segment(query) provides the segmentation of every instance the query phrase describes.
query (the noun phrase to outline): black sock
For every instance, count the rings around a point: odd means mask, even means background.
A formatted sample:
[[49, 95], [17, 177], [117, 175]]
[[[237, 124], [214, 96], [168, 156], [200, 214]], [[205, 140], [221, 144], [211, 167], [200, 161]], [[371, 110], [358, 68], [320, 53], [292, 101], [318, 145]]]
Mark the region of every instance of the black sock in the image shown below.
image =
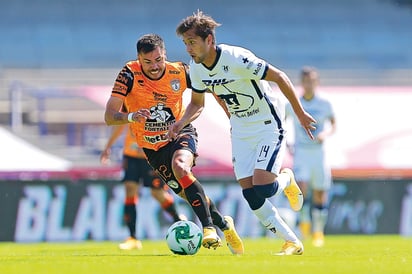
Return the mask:
[[203, 188], [200, 183], [196, 180], [191, 184], [191, 185], [184, 189], [185, 194], [188, 201], [195, 213], [199, 219], [203, 227], [212, 226], [213, 224], [211, 216], [205, 195]]
[[124, 221], [129, 230], [130, 234], [131, 237], [136, 238], [136, 224], [137, 214], [136, 205], [134, 204], [125, 204], [124, 207], [124, 216], [123, 214]]
[[224, 219], [223, 215], [219, 212], [216, 206], [212, 200], [208, 196], [209, 208], [214, 226], [215, 225], [221, 229], [221, 230], [225, 230], [229, 228], [227, 225], [227, 223]]
[[176, 222], [180, 220], [181, 220], [177, 212], [176, 207], [174, 203], [171, 204], [165, 208], [164, 209], [174, 220], [174, 222]]

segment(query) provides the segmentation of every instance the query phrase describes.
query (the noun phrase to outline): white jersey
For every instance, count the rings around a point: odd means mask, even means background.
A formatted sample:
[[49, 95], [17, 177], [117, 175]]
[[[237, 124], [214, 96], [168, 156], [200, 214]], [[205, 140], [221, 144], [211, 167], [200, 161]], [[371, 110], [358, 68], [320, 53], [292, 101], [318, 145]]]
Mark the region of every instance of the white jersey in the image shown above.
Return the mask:
[[[295, 179], [301, 182], [305, 182], [309, 184], [310, 188], [317, 190], [329, 190], [332, 184], [331, 173], [330, 167], [325, 156], [323, 144], [310, 139], [303, 128], [300, 124], [290, 104], [288, 104], [286, 110], [287, 115], [291, 115], [293, 117], [295, 137], [294, 148], [294, 154], [293, 167], [295, 174]], [[317, 94], [310, 100], [306, 100], [302, 97], [298, 98], [305, 110], [312, 115], [317, 122], [316, 125], [316, 130], [312, 131], [313, 135], [316, 137], [319, 133], [323, 131], [327, 122], [334, 118], [334, 113], [331, 103]]]
[[257, 57], [250, 51], [240, 47], [221, 44], [217, 46], [217, 55], [216, 60], [212, 67], [207, 67], [202, 64], [197, 64], [192, 61], [190, 65], [190, 75], [193, 91], [198, 92], [204, 92], [208, 89], [224, 101], [231, 115], [230, 121], [232, 129], [232, 134], [239, 134], [243, 135], [254, 134], [250, 127], [259, 127], [265, 124], [273, 123], [278, 131], [283, 131], [284, 108], [280, 107], [280, 100], [274, 98], [272, 89], [269, 83], [263, 79], [268, 69], [268, 63]]
[[[315, 137], [324, 130], [325, 124], [329, 121], [334, 118], [334, 112], [331, 104], [329, 101], [317, 94], [310, 100], [305, 100], [302, 96], [299, 99], [302, 105], [305, 110], [312, 115], [317, 122], [316, 125], [316, 129], [312, 133]], [[305, 147], [309, 146], [318, 147], [323, 145], [316, 141], [312, 140], [307, 136], [306, 132], [300, 123], [292, 109], [291, 105], [288, 103], [286, 110], [287, 116], [291, 115], [294, 119], [295, 147]]]

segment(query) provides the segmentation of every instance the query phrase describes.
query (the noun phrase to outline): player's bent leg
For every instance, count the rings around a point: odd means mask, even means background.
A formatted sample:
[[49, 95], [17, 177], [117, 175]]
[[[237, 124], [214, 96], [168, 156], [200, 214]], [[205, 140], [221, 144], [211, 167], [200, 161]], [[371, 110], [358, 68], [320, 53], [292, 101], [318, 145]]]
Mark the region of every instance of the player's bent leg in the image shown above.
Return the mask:
[[278, 189], [278, 186], [277, 182], [270, 182], [272, 183], [261, 185], [254, 185], [253, 187], [255, 190], [257, 194], [264, 198], [269, 198], [275, 195]]
[[[276, 255], [289, 255], [303, 253], [303, 245], [290, 227], [286, 223], [282, 218], [277, 210], [270, 201], [266, 199], [263, 205], [259, 208], [253, 211], [254, 213], [265, 227], [269, 230], [273, 232], [278, 238], [285, 240], [285, 244], [282, 248], [281, 252]], [[293, 246], [298, 247], [295, 252], [290, 250], [294, 247]], [[301, 252], [299, 251], [300, 247], [302, 250]]]
[[202, 245], [207, 248], [216, 248], [221, 246], [221, 240], [214, 227], [206, 196], [203, 187], [190, 171], [194, 160], [194, 153], [185, 149], [179, 149], [174, 152], [172, 162], [172, 167], [173, 173], [184, 191], [186, 199], [201, 222], [203, 229], [203, 236]]
[[123, 218], [125, 223], [128, 228], [130, 236], [122, 243], [119, 244], [119, 249], [125, 250], [140, 249], [142, 248], [142, 242], [136, 239], [136, 228], [137, 212], [136, 207], [138, 203], [138, 194], [137, 196], [138, 184], [133, 181], [125, 181], [126, 197], [124, 203], [124, 207]]
[[206, 248], [211, 248], [215, 249], [221, 246], [221, 240], [213, 226], [213, 224], [209, 209], [204, 191], [202, 186], [192, 174], [181, 177], [179, 180], [179, 182], [182, 186], [184, 190], [186, 198], [189, 203], [202, 224], [203, 228], [203, 236], [202, 245]]
[[170, 193], [166, 190], [163, 188], [151, 188], [151, 193], [153, 197], [157, 200], [164, 211], [166, 212], [173, 218], [174, 222], [182, 220], [187, 220], [187, 218], [185, 215], [181, 214], [178, 213], [174, 202], [174, 198], [171, 193]]
[[226, 243], [228, 247], [232, 254], [243, 254], [244, 252], [243, 243], [236, 231], [232, 217], [228, 216], [223, 216], [219, 211], [213, 201], [207, 196], [206, 196], [213, 223], [216, 226], [222, 231], [225, 237]]
[[214, 202], [206, 194], [206, 197], [209, 209], [212, 219], [213, 224], [219, 228], [223, 231], [223, 230], [228, 228], [227, 223], [224, 218], [224, 217], [217, 208]]

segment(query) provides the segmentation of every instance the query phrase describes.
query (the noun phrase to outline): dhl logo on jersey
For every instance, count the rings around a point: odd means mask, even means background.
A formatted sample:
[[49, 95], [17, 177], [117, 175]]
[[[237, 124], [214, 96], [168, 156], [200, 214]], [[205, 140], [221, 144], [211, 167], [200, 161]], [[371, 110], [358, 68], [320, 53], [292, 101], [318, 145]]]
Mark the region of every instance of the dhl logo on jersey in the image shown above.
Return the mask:
[[207, 86], [208, 86], [225, 85], [231, 83], [235, 81], [236, 80], [232, 79], [228, 80], [224, 78], [225, 79], [213, 79], [215, 80], [205, 79], [201, 81]]

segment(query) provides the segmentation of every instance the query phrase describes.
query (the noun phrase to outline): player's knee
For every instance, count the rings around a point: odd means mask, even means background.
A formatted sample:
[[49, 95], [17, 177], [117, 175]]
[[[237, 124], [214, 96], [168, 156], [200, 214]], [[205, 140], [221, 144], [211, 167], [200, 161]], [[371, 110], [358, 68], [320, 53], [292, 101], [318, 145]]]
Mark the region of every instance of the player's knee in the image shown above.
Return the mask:
[[125, 189], [126, 195], [127, 197], [131, 197], [135, 196], [138, 192], [139, 185], [135, 182], [133, 181], [125, 181]]
[[265, 200], [266, 199], [258, 195], [257, 194], [254, 189], [255, 188], [246, 188], [248, 189], [243, 189], [242, 192], [243, 196], [248, 203], [250, 208], [253, 210], [257, 210], [258, 209], [264, 204]]
[[173, 156], [172, 163], [172, 168], [175, 175], [175, 176], [179, 178], [191, 173], [191, 170], [193, 162], [193, 155], [190, 151], [182, 149], [176, 151]]
[[154, 178], [151, 183], [151, 186], [150, 186], [153, 191], [153, 189], [162, 190], [164, 185], [163, 185], [162, 181], [158, 178]]
[[259, 195], [264, 198], [268, 198], [273, 196], [277, 191], [278, 190], [278, 186], [277, 182], [274, 182], [269, 184], [263, 185], [254, 185], [255, 192]]
[[172, 163], [172, 169], [175, 176], [176, 177], [178, 178], [186, 176], [189, 172], [190, 174], [190, 168], [185, 162], [178, 159], [175, 159]]

